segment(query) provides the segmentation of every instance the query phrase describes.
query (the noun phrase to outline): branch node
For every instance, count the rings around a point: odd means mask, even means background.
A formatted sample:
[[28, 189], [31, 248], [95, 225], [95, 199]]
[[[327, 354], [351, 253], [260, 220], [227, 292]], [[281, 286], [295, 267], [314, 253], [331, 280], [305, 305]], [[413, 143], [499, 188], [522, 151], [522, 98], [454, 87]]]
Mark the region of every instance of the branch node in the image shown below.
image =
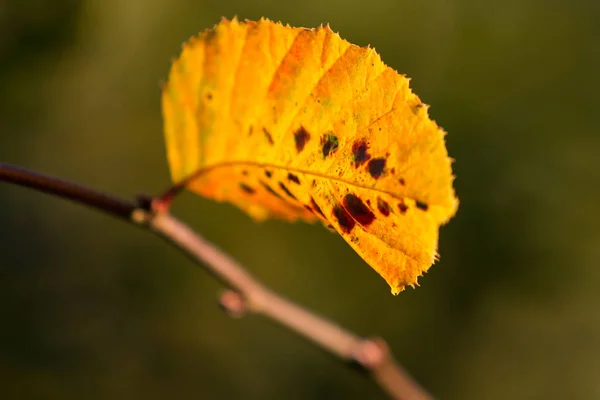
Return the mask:
[[139, 194], [135, 196], [137, 208], [133, 213], [131, 217], [133, 221], [139, 224], [150, 224], [152, 218], [157, 215], [167, 213], [169, 209], [171, 198], [156, 198], [143, 194]]
[[353, 353], [352, 357], [354, 361], [367, 370], [372, 370], [383, 364], [388, 359], [389, 353], [389, 348], [386, 342], [380, 338], [366, 338], [361, 341]]
[[152, 212], [152, 208], [153, 198], [145, 194], [138, 194], [135, 196], [137, 207], [140, 209], [142, 209], [148, 212]]
[[174, 197], [160, 197], [158, 198], [153, 198], [151, 202], [151, 209], [155, 214], [159, 214], [168, 212], [172, 201]]
[[168, 212], [173, 198], [172, 196], [167, 195], [159, 197], [153, 197], [143, 194], [138, 194], [136, 197], [136, 202], [139, 208], [143, 209], [149, 213], [156, 214], [162, 214]]
[[221, 295], [219, 301], [219, 305], [230, 317], [235, 318], [240, 318], [244, 316], [248, 310], [247, 303], [243, 296], [238, 292], [231, 290], [225, 290]]
[[135, 224], [143, 226], [147, 225], [151, 222], [150, 221], [149, 213], [142, 209], [138, 208], [133, 210], [130, 216], [131, 219]]

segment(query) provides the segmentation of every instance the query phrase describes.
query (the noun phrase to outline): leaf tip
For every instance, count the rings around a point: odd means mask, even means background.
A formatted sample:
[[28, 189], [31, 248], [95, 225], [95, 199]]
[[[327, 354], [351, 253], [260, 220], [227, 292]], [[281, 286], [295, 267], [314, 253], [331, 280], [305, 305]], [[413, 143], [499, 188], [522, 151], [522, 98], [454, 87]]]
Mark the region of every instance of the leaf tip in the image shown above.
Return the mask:
[[396, 296], [401, 292], [404, 290], [404, 286], [392, 285], [391, 286], [391, 291], [392, 295]]

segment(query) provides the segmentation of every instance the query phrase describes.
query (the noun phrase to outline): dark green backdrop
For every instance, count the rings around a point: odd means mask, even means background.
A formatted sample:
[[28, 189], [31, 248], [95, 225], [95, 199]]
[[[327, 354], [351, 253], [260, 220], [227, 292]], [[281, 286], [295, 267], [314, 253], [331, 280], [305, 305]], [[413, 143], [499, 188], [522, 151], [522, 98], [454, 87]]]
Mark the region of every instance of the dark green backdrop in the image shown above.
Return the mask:
[[[257, 224], [229, 205], [216, 204], [186, 193], [175, 205], [173, 212], [234, 256], [273, 288], [362, 334], [384, 335], [403, 364], [430, 390], [442, 399], [600, 399], [600, 134], [599, 130], [600, 4], [597, 0], [421, 0], [319, 1], [52, 0], [4, 0], [0, 2], [0, 159], [88, 184], [127, 197], [139, 192], [156, 193], [169, 184], [164, 152], [160, 108], [160, 83], [184, 40], [225, 16], [254, 19], [264, 16], [296, 25], [315, 26], [326, 22], [355, 44], [375, 46], [388, 64], [411, 77], [414, 90], [431, 106], [431, 116], [450, 133], [447, 138], [450, 155], [455, 158], [456, 187], [461, 203], [457, 217], [441, 231], [441, 260], [421, 282], [421, 288], [392, 297], [385, 283], [338, 237], [322, 227], [273, 221]], [[257, 316], [232, 321], [214, 305], [221, 287], [179, 253], [151, 235], [85, 208], [19, 188], [0, 185], [0, 397], [8, 399], [353, 398], [383, 398], [376, 385], [283, 329]]]

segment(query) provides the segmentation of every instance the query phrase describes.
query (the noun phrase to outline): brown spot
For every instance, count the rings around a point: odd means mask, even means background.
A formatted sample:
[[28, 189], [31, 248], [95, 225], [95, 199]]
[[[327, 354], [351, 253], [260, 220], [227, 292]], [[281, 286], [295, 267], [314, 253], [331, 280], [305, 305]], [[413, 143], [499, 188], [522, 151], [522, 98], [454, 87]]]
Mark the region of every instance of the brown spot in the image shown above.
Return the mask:
[[369, 160], [371, 157], [367, 152], [368, 148], [368, 144], [363, 140], [353, 143], [352, 151], [353, 155], [353, 159], [356, 167], [360, 166], [365, 162]]
[[275, 191], [266, 183], [261, 180], [260, 183], [269, 193], [280, 199], [283, 199], [281, 195]]
[[282, 182], [279, 182], [279, 185], [281, 189], [285, 192], [287, 196], [295, 200], [297, 200], [297, 199], [289, 190]]
[[380, 198], [378, 198], [377, 205], [380, 212], [385, 216], [389, 216], [391, 209], [391, 208], [388, 203], [384, 200]]
[[239, 183], [239, 187], [245, 192], [249, 194], [253, 194], [255, 193], [255, 189], [251, 187], [244, 183]]
[[308, 205], [304, 205], [304, 208], [309, 211], [309, 212], [314, 213], [314, 210]]
[[332, 133], [325, 133], [321, 138], [322, 149], [322, 153], [324, 158], [334, 152], [338, 149], [339, 143], [338, 138]]
[[422, 107], [424, 106], [423, 103], [419, 102], [417, 103], [412, 105], [411, 107], [411, 111], [416, 115], [418, 115], [419, 112]]
[[403, 187], [405, 184], [405, 180], [402, 178], [401, 179], [400, 177], [399, 182]]
[[368, 164], [368, 169], [370, 174], [373, 178], [377, 179], [382, 175], [385, 168], [386, 163], [386, 159], [384, 158], [377, 158], [370, 160]]
[[422, 202], [418, 200], [416, 200], [415, 204], [417, 208], [418, 208], [424, 211], [427, 211], [429, 206], [428, 205], [427, 203]]
[[291, 173], [288, 173], [287, 179], [290, 181], [295, 182], [293, 183], [299, 184], [301, 183], [298, 177], [295, 175]]
[[402, 201], [398, 203], [398, 205], [399, 211], [403, 214], [407, 212], [408, 210], [408, 206], [403, 202], [405, 201]]
[[355, 221], [342, 206], [338, 205], [334, 207], [333, 212], [334, 216], [335, 216], [340, 227], [343, 232], [348, 233], [353, 229], [355, 225]]
[[358, 223], [364, 226], [367, 226], [371, 224], [375, 218], [375, 216], [368, 206], [364, 204], [360, 198], [353, 194], [348, 193], [344, 198], [344, 206], [347, 210]]
[[303, 150], [306, 144], [310, 138], [310, 134], [306, 130], [305, 128], [301, 126], [294, 134], [295, 139], [295, 143], [298, 154], [299, 153]]
[[311, 197], [311, 202], [312, 208], [322, 216], [325, 218], [325, 216], [318, 204], [315, 202], [314, 198]]
[[202, 37], [206, 43], [214, 41], [217, 35], [217, 31], [215, 29], [211, 29], [206, 31], [202, 34]]
[[264, 170], [265, 175], [267, 178], [271, 178], [272, 176], [272, 172], [268, 170]]
[[249, 126], [248, 132], [248, 136], [251, 136], [253, 132], [253, 126], [251, 126], [253, 125]]
[[389, 171], [393, 174], [395, 174], [395, 168], [393, 168]]
[[263, 128], [263, 130], [265, 137], [269, 143], [269, 144], [273, 145], [274, 144], [273, 139], [271, 135], [266, 128]]
[[206, 95], [206, 99], [209, 101], [213, 99], [213, 97], [212, 93], [208, 92]]
[[248, 176], [248, 171], [246, 170], [242, 170], [241, 173], [243, 176]]

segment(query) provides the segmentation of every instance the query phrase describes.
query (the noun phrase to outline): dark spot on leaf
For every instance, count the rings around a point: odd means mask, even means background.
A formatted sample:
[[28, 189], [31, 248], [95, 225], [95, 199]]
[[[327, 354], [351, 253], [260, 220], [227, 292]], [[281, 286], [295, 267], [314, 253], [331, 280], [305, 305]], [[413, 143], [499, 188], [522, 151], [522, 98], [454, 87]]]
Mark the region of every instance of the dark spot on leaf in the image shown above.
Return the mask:
[[266, 183], [261, 180], [260, 183], [267, 191], [268, 192], [274, 196], [280, 199], [283, 199], [281, 195], [275, 191]]
[[318, 204], [315, 202], [314, 198], [311, 197], [311, 202], [312, 208], [322, 216], [325, 218], [325, 216]]
[[336, 232], [335, 231], [335, 229], [333, 225], [329, 224], [326, 226], [329, 230]]
[[400, 177], [399, 182], [403, 187], [405, 184], [405, 180], [402, 178], [401, 179]]
[[368, 148], [368, 144], [363, 140], [357, 141], [353, 143], [352, 151], [353, 155], [353, 159], [356, 167], [358, 167], [371, 158], [371, 156], [367, 152]]
[[303, 150], [306, 144], [310, 138], [310, 134], [307, 132], [305, 128], [301, 126], [294, 134], [295, 139], [295, 143], [298, 154], [299, 153]]
[[246, 170], [242, 170], [241, 173], [243, 176], [248, 176], [248, 171]]
[[384, 200], [380, 198], [378, 198], [377, 205], [380, 212], [385, 216], [389, 216], [391, 209], [388, 203]]
[[279, 185], [281, 189], [285, 192], [287, 196], [295, 200], [297, 200], [297, 199], [289, 190], [282, 182], [279, 182]]
[[402, 201], [398, 203], [398, 205], [399, 211], [403, 214], [407, 212], [408, 210], [408, 206], [403, 202], [405, 201]]
[[308, 205], [304, 205], [304, 208], [309, 211], [309, 212], [314, 213], [314, 210]]
[[272, 172], [268, 170], [264, 170], [265, 175], [267, 178], [271, 178], [272, 176]]
[[217, 31], [214, 29], [210, 29], [212, 30], [208, 30], [203, 34], [203, 38], [206, 43], [211, 42], [215, 39], [217, 35]]
[[251, 126], [253, 125], [249, 126], [248, 132], [248, 136], [251, 136], [253, 132], [253, 126]]
[[386, 163], [386, 159], [384, 158], [377, 158], [370, 160], [368, 164], [368, 169], [370, 174], [373, 178], [377, 179], [382, 175], [385, 168]]
[[347, 210], [356, 221], [363, 226], [367, 226], [371, 224], [375, 218], [375, 216], [368, 206], [366, 206], [360, 198], [353, 194], [348, 193], [344, 198], [344, 205]]
[[416, 200], [416, 204], [415, 202], [416, 207], [424, 211], [427, 211], [429, 206], [428, 205], [427, 203], [422, 202], [418, 200]]
[[298, 177], [295, 175], [291, 173], [288, 173], [287, 179], [290, 181], [295, 182], [293, 183], [299, 184], [301, 183]]
[[239, 186], [243, 191], [249, 194], [254, 194], [256, 190], [246, 184], [244, 183], [240, 183]]
[[207, 94], [206, 92], [206, 99], [209, 101], [213, 99], [213, 97], [212, 93], [208, 92]]
[[419, 102], [417, 103], [412, 105], [411, 107], [411, 111], [416, 115], [419, 113], [420, 109], [424, 106], [423, 103]]
[[263, 130], [265, 137], [269, 143], [269, 144], [273, 145], [274, 144], [273, 139], [271, 135], [266, 128], [263, 128]]
[[341, 205], [336, 205], [333, 210], [333, 213], [340, 227], [343, 232], [348, 233], [353, 229], [355, 225], [355, 221]]
[[332, 133], [325, 133], [321, 138], [322, 149], [322, 153], [324, 158], [334, 152], [338, 149], [339, 143], [338, 138]]

